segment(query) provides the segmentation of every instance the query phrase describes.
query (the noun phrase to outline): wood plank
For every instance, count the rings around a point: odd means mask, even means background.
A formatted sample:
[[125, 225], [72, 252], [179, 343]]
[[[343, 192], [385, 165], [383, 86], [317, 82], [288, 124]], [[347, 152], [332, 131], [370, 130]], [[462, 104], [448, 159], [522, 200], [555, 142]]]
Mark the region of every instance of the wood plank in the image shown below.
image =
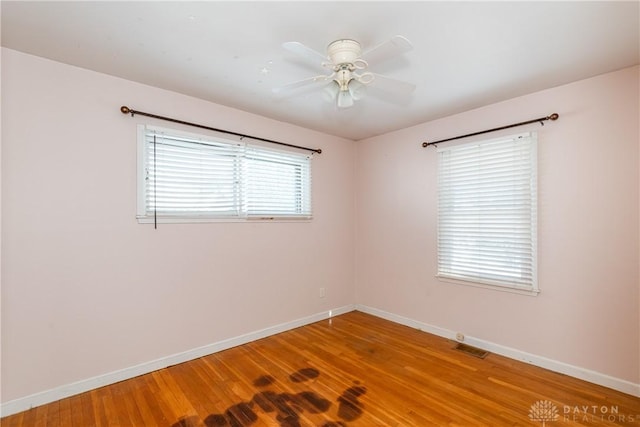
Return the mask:
[[149, 384], [150, 375], [144, 375], [126, 381], [129, 385], [137, 413], [138, 412], [147, 425], [157, 425], [159, 426], [171, 424], [160, 409], [160, 404], [159, 400], [155, 399], [153, 394], [154, 392], [153, 386]]
[[0, 419], [0, 426], [3, 427], [20, 427], [24, 425], [24, 420], [25, 416], [28, 411], [25, 411], [18, 414], [13, 415], [13, 416]]
[[558, 411], [558, 425], [577, 426], [614, 426], [640, 422], [640, 399], [623, 393], [493, 354], [481, 360], [454, 349], [454, 342], [359, 312], [353, 312], [197, 359], [1, 419], [3, 426], [156, 426], [179, 427], [240, 426], [321, 426], [325, 427], [416, 426], [533, 425], [542, 421], [529, 418], [542, 417], [536, 406], [546, 401]]
[[83, 418], [82, 401], [82, 395], [75, 395], [64, 400], [68, 400], [68, 405], [70, 409], [71, 415], [70, 419], [69, 424], [62, 424], [65, 426], [78, 427], [82, 427], [88, 425], [88, 422], [84, 422]]
[[66, 398], [59, 401], [59, 411], [58, 416], [54, 415], [48, 424], [48, 426], [53, 426], [57, 427], [66, 426], [72, 426], [72, 413], [71, 409], [70, 398]]

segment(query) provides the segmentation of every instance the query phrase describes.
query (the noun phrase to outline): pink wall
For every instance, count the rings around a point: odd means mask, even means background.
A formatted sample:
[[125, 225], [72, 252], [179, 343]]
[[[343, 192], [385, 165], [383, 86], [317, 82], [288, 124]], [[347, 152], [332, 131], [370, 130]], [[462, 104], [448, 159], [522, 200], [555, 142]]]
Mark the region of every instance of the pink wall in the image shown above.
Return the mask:
[[[162, 90], [4, 49], [2, 53], [2, 313], [2, 403], [335, 308], [356, 303], [639, 384], [640, 334], [639, 122], [638, 67], [552, 89], [356, 143]], [[157, 229], [136, 223], [136, 124], [149, 121], [120, 114], [120, 104], [142, 110], [324, 149], [314, 160], [314, 221], [305, 223], [230, 223], [162, 225]], [[539, 282], [543, 293], [533, 297], [444, 283], [436, 280], [436, 150], [420, 148], [421, 142], [554, 113], [561, 114], [558, 122], [528, 128], [539, 132]], [[327, 288], [327, 298], [318, 298], [320, 286]]]
[[[639, 68], [634, 67], [467, 112], [360, 142], [357, 151], [356, 194], [356, 297], [357, 303], [493, 343], [640, 384], [639, 201]], [[437, 165], [435, 148], [421, 148], [422, 141], [439, 139], [547, 115], [554, 112], [561, 116], [557, 122], [502, 131], [507, 134], [531, 130], [538, 131], [539, 151], [539, 283], [542, 293], [534, 297], [441, 282], [436, 277], [436, 223]], [[493, 138], [496, 133], [478, 138]]]
[[[2, 53], [2, 231], [2, 398], [3, 402], [114, 371], [353, 303], [354, 143], [163, 90], [4, 49]], [[136, 223], [136, 124], [152, 121], [143, 117], [129, 118], [118, 111], [123, 103], [132, 108], [265, 137], [324, 149], [314, 159], [313, 174], [315, 219], [309, 223], [227, 223], [160, 225], [158, 229]], [[319, 298], [319, 287], [326, 287], [326, 298]], [[154, 122], [160, 126], [172, 126], [165, 122]]]

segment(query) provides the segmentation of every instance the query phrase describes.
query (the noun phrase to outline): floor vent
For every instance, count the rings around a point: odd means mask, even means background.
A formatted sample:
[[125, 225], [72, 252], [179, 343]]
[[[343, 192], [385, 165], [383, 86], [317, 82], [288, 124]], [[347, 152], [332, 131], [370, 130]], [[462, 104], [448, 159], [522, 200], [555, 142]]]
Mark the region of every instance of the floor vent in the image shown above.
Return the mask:
[[489, 354], [487, 351], [465, 344], [461, 343], [458, 343], [454, 349], [459, 350], [475, 357], [477, 357], [483, 359]]

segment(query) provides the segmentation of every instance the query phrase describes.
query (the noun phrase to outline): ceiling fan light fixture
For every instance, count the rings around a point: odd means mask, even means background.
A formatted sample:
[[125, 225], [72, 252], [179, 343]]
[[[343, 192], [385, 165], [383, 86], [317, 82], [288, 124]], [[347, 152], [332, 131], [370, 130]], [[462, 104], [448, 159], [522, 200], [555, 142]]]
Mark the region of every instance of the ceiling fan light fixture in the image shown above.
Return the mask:
[[339, 84], [336, 80], [332, 80], [323, 90], [322, 94], [324, 99], [328, 102], [336, 102], [337, 97], [340, 90]]
[[362, 100], [366, 95], [367, 88], [365, 84], [354, 78], [349, 83], [348, 88], [349, 86], [349, 91], [354, 101]]
[[338, 84], [340, 88], [341, 91], [345, 91], [348, 90], [348, 86], [350, 81], [352, 80], [351, 71], [345, 66], [340, 69], [340, 70], [336, 72], [336, 76], [334, 79]]
[[348, 90], [346, 91], [340, 90], [337, 96], [337, 104], [338, 108], [349, 108], [353, 106], [354, 104], [354, 100], [351, 94]]

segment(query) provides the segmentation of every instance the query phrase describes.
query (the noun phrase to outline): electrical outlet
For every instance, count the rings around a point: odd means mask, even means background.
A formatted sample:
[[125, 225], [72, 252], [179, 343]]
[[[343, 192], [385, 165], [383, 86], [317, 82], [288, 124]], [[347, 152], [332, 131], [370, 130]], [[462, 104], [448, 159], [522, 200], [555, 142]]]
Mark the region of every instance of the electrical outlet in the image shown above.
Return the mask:
[[463, 333], [458, 332], [457, 334], [456, 332], [456, 340], [461, 342], [464, 341], [465, 337]]
[[319, 296], [320, 298], [324, 298], [326, 295], [326, 291], [324, 287], [320, 287], [322, 288], [319, 288]]

